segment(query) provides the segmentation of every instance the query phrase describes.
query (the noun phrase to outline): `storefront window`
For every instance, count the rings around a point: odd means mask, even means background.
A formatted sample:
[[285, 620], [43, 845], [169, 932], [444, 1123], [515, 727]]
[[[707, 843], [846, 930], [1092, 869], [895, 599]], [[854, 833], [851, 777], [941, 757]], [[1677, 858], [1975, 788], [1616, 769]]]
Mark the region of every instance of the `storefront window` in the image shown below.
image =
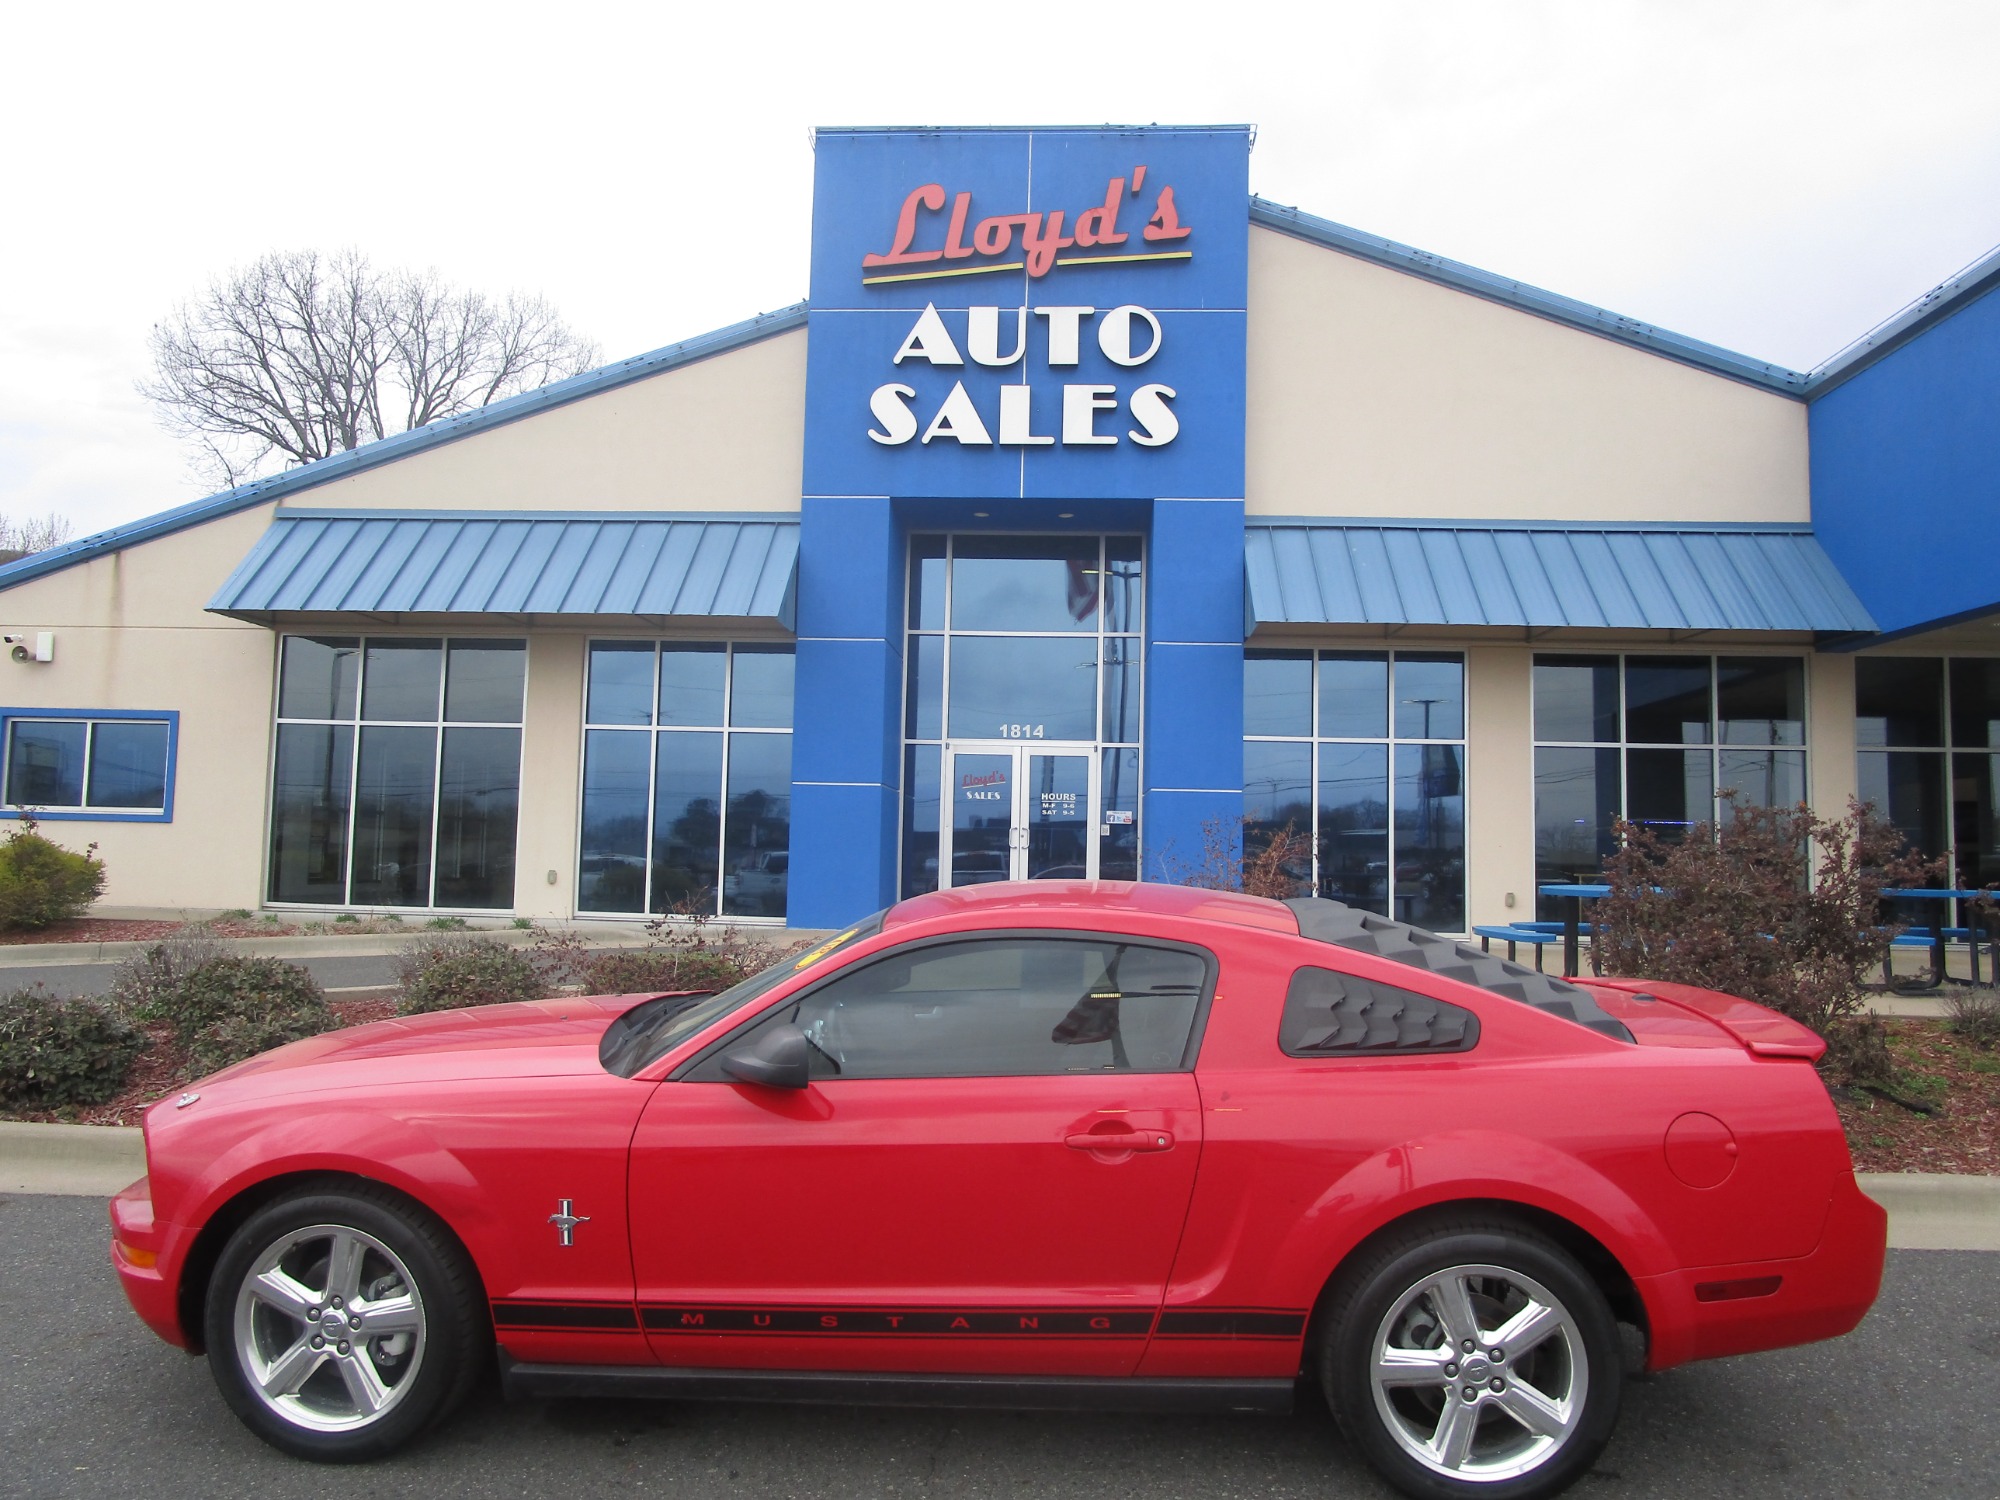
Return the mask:
[[[1796, 657], [1536, 655], [1533, 666], [1537, 884], [1597, 880], [1615, 845], [1614, 826], [1621, 817], [1672, 841], [1739, 805], [1776, 806], [1800, 803], [1806, 796], [1804, 662]], [[1556, 915], [1545, 903], [1537, 903], [1544, 918]]]
[[794, 648], [788, 644], [599, 641], [589, 647], [577, 906], [583, 911], [622, 914], [689, 912], [754, 917], [785, 916], [788, 874]]
[[278, 903], [484, 910], [512, 907], [526, 661], [525, 641], [291, 636], [282, 641], [274, 766], [269, 899]]
[[[1856, 663], [1856, 719], [1859, 794], [1925, 855], [1951, 855], [1950, 882], [1965, 888], [2000, 882], [2000, 814], [1996, 814], [1996, 760], [2000, 760], [2000, 660], [1981, 658], [1860, 657]], [[1926, 916], [1914, 911], [1904, 915], [1921, 922]]]
[[1245, 855], [1252, 859], [1285, 830], [1306, 836], [1310, 853], [1289, 872], [1301, 890], [1437, 930], [1462, 931], [1465, 925], [1464, 658], [1451, 652], [1252, 651], [1245, 657]]

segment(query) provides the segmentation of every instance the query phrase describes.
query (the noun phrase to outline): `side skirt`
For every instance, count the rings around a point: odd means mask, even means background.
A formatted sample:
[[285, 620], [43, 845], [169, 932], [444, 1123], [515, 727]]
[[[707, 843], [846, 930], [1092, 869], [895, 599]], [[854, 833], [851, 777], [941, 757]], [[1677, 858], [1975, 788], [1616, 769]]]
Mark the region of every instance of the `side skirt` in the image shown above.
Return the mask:
[[508, 1400], [558, 1398], [712, 1400], [814, 1404], [1035, 1410], [1193, 1413], [1234, 1412], [1287, 1415], [1294, 1411], [1296, 1382], [1291, 1379], [1214, 1379], [1015, 1377], [566, 1365], [517, 1362], [501, 1353], [502, 1388]]

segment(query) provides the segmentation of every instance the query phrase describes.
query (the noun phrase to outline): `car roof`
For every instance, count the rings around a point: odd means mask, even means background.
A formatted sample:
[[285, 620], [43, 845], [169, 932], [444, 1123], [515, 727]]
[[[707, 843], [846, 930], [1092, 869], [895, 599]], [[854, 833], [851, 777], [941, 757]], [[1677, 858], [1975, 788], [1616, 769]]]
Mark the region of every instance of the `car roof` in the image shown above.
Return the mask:
[[1300, 927], [1296, 916], [1279, 902], [1228, 891], [1147, 882], [1058, 880], [984, 883], [925, 894], [900, 902], [884, 915], [884, 928], [951, 916], [1008, 917], [1031, 926], [1038, 915], [1097, 913], [1109, 916], [1132, 913], [1208, 921], [1297, 935]]

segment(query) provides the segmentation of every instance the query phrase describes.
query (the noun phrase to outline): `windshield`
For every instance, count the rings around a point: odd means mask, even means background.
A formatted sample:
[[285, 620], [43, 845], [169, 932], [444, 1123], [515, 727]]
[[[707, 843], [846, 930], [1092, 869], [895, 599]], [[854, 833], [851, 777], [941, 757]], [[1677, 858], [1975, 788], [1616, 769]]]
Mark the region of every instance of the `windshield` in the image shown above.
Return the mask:
[[885, 909], [801, 953], [788, 954], [756, 974], [717, 994], [671, 994], [638, 1004], [613, 1022], [600, 1043], [600, 1063], [613, 1075], [629, 1078], [720, 1018], [744, 1006], [849, 944], [878, 932], [887, 913]]

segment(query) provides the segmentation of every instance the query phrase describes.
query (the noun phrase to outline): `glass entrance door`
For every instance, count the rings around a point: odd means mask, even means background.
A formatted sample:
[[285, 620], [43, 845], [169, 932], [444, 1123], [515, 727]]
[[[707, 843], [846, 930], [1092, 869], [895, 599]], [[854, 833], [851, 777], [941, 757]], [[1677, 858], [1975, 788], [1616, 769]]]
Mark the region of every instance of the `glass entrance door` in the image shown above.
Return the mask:
[[950, 808], [940, 852], [940, 885], [947, 888], [1003, 880], [1097, 878], [1097, 756], [1089, 747], [1033, 747], [1004, 744], [953, 744], [946, 749]]

